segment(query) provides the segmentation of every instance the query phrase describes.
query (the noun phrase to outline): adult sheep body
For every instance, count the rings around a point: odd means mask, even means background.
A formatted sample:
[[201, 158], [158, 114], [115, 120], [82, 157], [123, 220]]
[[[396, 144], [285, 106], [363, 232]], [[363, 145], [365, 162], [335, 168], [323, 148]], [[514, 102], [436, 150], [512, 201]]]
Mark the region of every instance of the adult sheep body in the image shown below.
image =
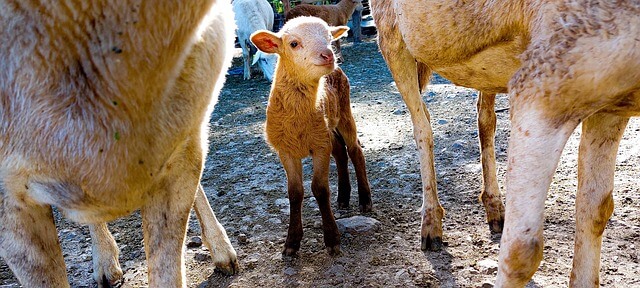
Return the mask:
[[[232, 2], [237, 28], [237, 34], [239, 42], [243, 52], [243, 76], [245, 80], [251, 78], [251, 73], [250, 68], [252, 64], [257, 63], [263, 73], [264, 77], [270, 81], [272, 80], [276, 62], [277, 56], [256, 51], [256, 49], [250, 41], [251, 34], [259, 30], [272, 30], [274, 22], [274, 13], [270, 4], [265, 0], [235, 0]], [[256, 57], [255, 61], [252, 59]]]
[[[612, 211], [613, 174], [617, 147], [629, 117], [640, 115], [640, 40], [640, 1], [584, 1], [580, 0], [544, 1], [457, 1], [371, 0], [372, 12], [378, 28], [380, 48], [411, 114], [414, 127], [414, 135], [419, 151], [424, 194], [422, 228], [423, 250], [440, 240], [443, 211], [438, 202], [433, 157], [433, 137], [425, 104], [421, 101], [420, 93], [425, 87], [433, 70], [457, 84], [480, 90], [478, 113], [485, 190], [482, 197], [490, 224], [505, 220], [501, 244], [497, 287], [523, 287], [535, 272], [542, 258], [543, 240], [542, 236], [544, 203], [553, 174], [566, 140], [579, 123], [584, 122], [579, 156], [575, 251], [570, 285], [576, 287], [598, 286], [600, 250], [603, 230]], [[493, 106], [495, 93], [510, 93], [512, 132], [509, 144], [506, 189], [506, 209], [503, 214], [496, 183], [493, 144], [495, 121]]]

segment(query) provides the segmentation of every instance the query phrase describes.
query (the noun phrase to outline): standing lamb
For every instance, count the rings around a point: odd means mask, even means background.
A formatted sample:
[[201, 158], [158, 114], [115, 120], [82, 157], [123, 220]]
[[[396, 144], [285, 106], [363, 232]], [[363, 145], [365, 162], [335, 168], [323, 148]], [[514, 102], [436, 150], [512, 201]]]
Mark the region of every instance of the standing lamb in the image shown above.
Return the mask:
[[283, 255], [292, 256], [298, 251], [303, 233], [301, 213], [303, 196], [303, 180], [301, 160], [311, 154], [313, 161], [313, 177], [311, 188], [320, 208], [325, 244], [330, 255], [337, 255], [340, 251], [340, 235], [331, 209], [328, 177], [330, 157], [333, 154], [338, 170], [338, 205], [342, 208], [349, 207], [350, 189], [347, 159], [351, 158], [357, 177], [360, 211], [367, 212], [372, 210], [371, 193], [366, 173], [364, 156], [357, 137], [355, 122], [351, 113], [349, 95], [349, 83], [347, 77], [340, 68], [336, 67], [333, 53], [329, 46], [332, 39], [340, 38], [349, 28], [344, 26], [330, 27], [321, 19], [313, 17], [299, 17], [286, 23], [280, 32], [276, 34], [266, 31], [260, 31], [252, 35], [251, 41], [261, 50], [267, 53], [277, 53], [279, 57], [268, 103], [266, 125], [266, 140], [277, 152], [287, 175], [290, 206], [290, 220], [287, 238]]
[[255, 47], [251, 44], [250, 39], [251, 34], [259, 30], [272, 30], [274, 21], [274, 13], [271, 6], [267, 0], [234, 0], [232, 4], [236, 23], [238, 40], [242, 49], [243, 57], [243, 76], [245, 80], [251, 78], [250, 68], [253, 64], [257, 63], [263, 73], [264, 77], [272, 82], [277, 56], [263, 53], [256, 53]]
[[[1, 1], [0, 23], [6, 28], [0, 35], [0, 189], [0, 254], [24, 287], [69, 287], [62, 252], [59, 245], [51, 206], [55, 206], [68, 218], [77, 222], [93, 224], [99, 239], [106, 239], [103, 223], [141, 209], [150, 287], [185, 287], [183, 247], [190, 210], [194, 204], [205, 157], [208, 120], [224, 80], [224, 72], [230, 64], [233, 50], [233, 29], [230, 4], [223, 1], [164, 1], [158, 4], [135, 1], [77, 1], [32, 1], [27, 5], [18, 5], [12, 1]], [[233, 248], [224, 252], [229, 266], [236, 266]]]
[[496, 93], [509, 92], [512, 130], [509, 142], [506, 188], [506, 207], [496, 287], [522, 287], [530, 280], [540, 264], [543, 254], [543, 230], [545, 199], [565, 143], [578, 124], [583, 121], [578, 163], [578, 189], [576, 199], [576, 230], [573, 265], [570, 281], [570, 287], [598, 287], [602, 235], [613, 208], [613, 179], [617, 149], [630, 116], [640, 116], [640, 16], [640, 3], [636, 1], [588, 1], [574, 0], [552, 1], [498, 1], [480, 0], [468, 2], [415, 0], [371, 0], [373, 14], [379, 31], [379, 45], [412, 116], [415, 137], [421, 154], [420, 160], [425, 186], [422, 236], [428, 241], [440, 238], [442, 212], [437, 199], [433, 169], [433, 143], [428, 112], [420, 97], [420, 90], [429, 78], [432, 69], [459, 85], [481, 90], [478, 106], [490, 115], [484, 120], [480, 119], [481, 142], [484, 121], [492, 141], [495, 124], [492, 101]]
[[[362, 0], [341, 0], [340, 2], [334, 5], [321, 5], [301, 4], [296, 6], [287, 13], [286, 14], [286, 21], [301, 16], [314, 16], [323, 19], [329, 26], [345, 26], [355, 10], [363, 10]], [[339, 62], [343, 61], [340, 45], [340, 39], [336, 39], [334, 43], [336, 50], [337, 57]]]

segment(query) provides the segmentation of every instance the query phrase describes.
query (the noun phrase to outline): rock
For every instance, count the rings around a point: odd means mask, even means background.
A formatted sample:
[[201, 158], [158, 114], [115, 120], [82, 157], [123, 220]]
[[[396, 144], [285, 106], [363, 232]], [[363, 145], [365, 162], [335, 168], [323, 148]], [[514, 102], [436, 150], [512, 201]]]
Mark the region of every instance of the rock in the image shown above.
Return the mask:
[[483, 282], [480, 286], [482, 288], [493, 288], [494, 286], [494, 284], [488, 281]]
[[241, 244], [245, 244], [248, 243], [248, 239], [247, 235], [246, 235], [242, 233], [240, 234], [239, 234], [237, 238], [239, 243]]
[[498, 268], [498, 262], [494, 260], [490, 259], [483, 259], [485, 260], [478, 261], [476, 264], [481, 272], [488, 275], [492, 275], [493, 273], [497, 272]]
[[440, 125], [443, 125], [448, 123], [448, 121], [443, 119], [440, 119], [436, 122]]
[[285, 275], [292, 276], [297, 274], [297, 271], [292, 267], [289, 267], [285, 268], [283, 272]]
[[196, 248], [202, 246], [202, 240], [200, 236], [195, 236], [191, 238], [187, 244], [187, 247], [190, 248]]
[[361, 234], [371, 232], [378, 226], [381, 225], [379, 221], [373, 218], [357, 215], [359, 216], [355, 216], [336, 220], [339, 231], [342, 233]]
[[291, 204], [289, 204], [289, 199], [285, 198], [275, 199], [275, 205], [279, 207], [287, 207]]
[[392, 113], [395, 115], [401, 115], [406, 114], [406, 111], [402, 109], [397, 109]]
[[460, 150], [464, 149], [464, 147], [466, 143], [464, 140], [456, 140], [452, 145], [452, 149], [455, 150]]
[[345, 271], [344, 265], [336, 264], [334, 265], [333, 265], [326, 271], [323, 273], [327, 276], [337, 277], [341, 277], [344, 275]]
[[195, 253], [194, 256], [194, 260], [197, 261], [201, 262], [206, 261], [209, 259], [210, 259], [210, 255], [203, 253]]

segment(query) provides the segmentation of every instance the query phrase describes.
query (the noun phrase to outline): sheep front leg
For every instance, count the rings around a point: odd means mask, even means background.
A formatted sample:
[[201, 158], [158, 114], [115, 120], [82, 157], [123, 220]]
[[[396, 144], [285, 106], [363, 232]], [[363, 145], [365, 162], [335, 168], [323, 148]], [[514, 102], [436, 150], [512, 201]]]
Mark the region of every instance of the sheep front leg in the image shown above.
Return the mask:
[[123, 272], [119, 264], [118, 258], [119, 256], [119, 250], [115, 241], [108, 228], [105, 222], [89, 225], [92, 244], [93, 277], [99, 287], [112, 287], [122, 280]]
[[30, 204], [15, 198], [10, 191], [0, 184], [0, 242], [0, 255], [6, 262], [23, 287], [69, 287], [63, 256], [58, 240], [51, 207], [42, 205]]
[[495, 233], [501, 233], [504, 225], [504, 206], [502, 202], [497, 179], [496, 171], [495, 148], [496, 116], [494, 108], [495, 106], [495, 94], [491, 93], [480, 92], [478, 98], [477, 105], [479, 136], [483, 181], [483, 188], [479, 197], [485, 208], [487, 220], [491, 231]]
[[547, 192], [564, 146], [571, 133], [577, 125], [577, 120], [560, 121], [556, 122], [550, 119], [563, 119], [557, 115], [544, 114], [544, 109], [535, 109], [542, 104], [533, 101], [529, 103], [512, 98], [512, 129], [509, 144], [508, 159], [505, 225], [502, 235], [499, 257], [499, 268], [495, 287], [523, 287], [531, 278], [542, 260], [543, 250], [543, 236], [544, 206]]
[[212, 209], [204, 192], [202, 185], [198, 185], [194, 206], [198, 220], [201, 226], [203, 241], [211, 253], [212, 258], [216, 267], [224, 273], [231, 276], [239, 271], [239, 269], [236, 252], [232, 246], [224, 228], [218, 221]]
[[300, 243], [303, 235], [302, 220], [302, 216], [301, 212], [304, 193], [302, 175], [302, 166], [301, 159], [286, 155], [280, 154], [280, 159], [286, 173], [288, 189], [288, 195], [290, 203], [290, 218], [287, 236], [285, 244], [285, 248], [283, 252], [283, 256], [288, 257], [295, 256], [300, 247]]
[[311, 187], [312, 192], [318, 204], [322, 219], [322, 225], [325, 245], [329, 254], [332, 255], [340, 255], [340, 234], [331, 209], [331, 198], [329, 186], [328, 174], [329, 170], [330, 154], [329, 148], [325, 150], [314, 150], [312, 154], [313, 162], [313, 177]]
[[582, 138], [580, 142], [578, 170], [578, 192], [576, 198], [576, 229], [573, 265], [570, 281], [570, 287], [599, 287], [600, 254], [603, 234], [607, 222], [613, 211], [613, 201], [612, 192], [616, 158], [618, 147], [629, 118], [616, 116], [611, 114], [599, 113], [591, 116], [584, 121], [582, 128]]

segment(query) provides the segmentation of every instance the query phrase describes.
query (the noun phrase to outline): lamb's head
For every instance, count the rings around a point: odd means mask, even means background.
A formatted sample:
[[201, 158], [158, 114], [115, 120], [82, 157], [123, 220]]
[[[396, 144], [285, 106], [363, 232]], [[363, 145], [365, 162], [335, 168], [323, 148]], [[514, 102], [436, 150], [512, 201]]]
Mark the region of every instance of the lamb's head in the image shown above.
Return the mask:
[[345, 35], [349, 28], [345, 26], [329, 27], [324, 21], [319, 18], [313, 17], [297, 17], [287, 22], [278, 33], [274, 33], [264, 30], [257, 31], [251, 36], [251, 40], [258, 49], [266, 53], [277, 53], [279, 56], [276, 73], [290, 73], [289, 77], [294, 77], [301, 80], [317, 81], [323, 76], [333, 71], [336, 66], [333, 52], [330, 45], [331, 41]]
[[277, 58], [278, 58], [276, 54], [267, 54], [261, 51], [257, 51], [253, 58], [252, 65], [258, 64], [258, 68], [259, 67], [263, 73], [264, 77], [270, 81], [272, 81], [275, 68], [277, 62]]

